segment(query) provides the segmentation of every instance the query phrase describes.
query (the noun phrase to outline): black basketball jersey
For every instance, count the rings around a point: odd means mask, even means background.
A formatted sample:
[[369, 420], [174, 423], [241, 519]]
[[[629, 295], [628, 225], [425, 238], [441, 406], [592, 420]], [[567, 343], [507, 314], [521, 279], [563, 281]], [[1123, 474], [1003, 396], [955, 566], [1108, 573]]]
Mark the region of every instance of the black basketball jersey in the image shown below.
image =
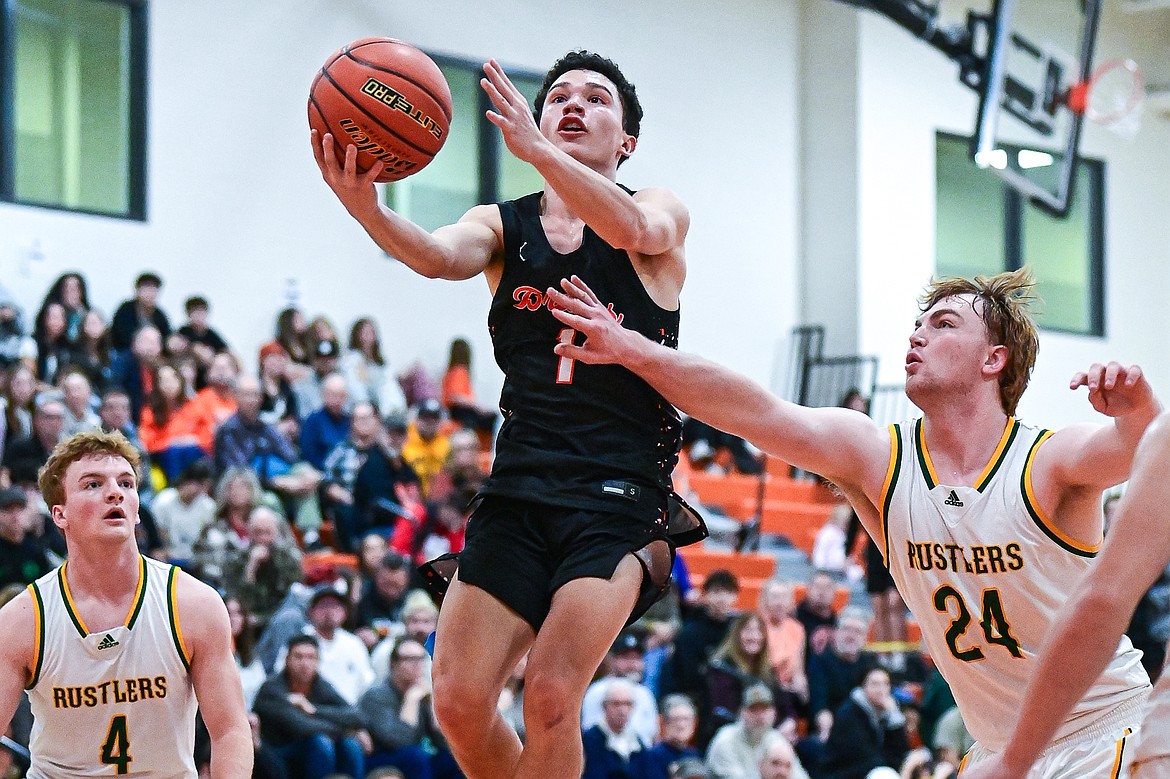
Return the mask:
[[546, 291], [574, 273], [587, 283], [622, 325], [672, 348], [677, 348], [679, 312], [661, 309], [648, 295], [625, 250], [612, 248], [585, 225], [581, 246], [568, 254], [559, 254], [549, 244], [539, 216], [540, 192], [500, 204], [505, 247], [503, 272], [491, 306], [488, 321], [496, 359], [505, 376], [500, 403], [502, 419], [492, 471], [482, 492], [556, 505], [618, 512], [656, 519], [663, 515], [680, 444], [680, 420], [674, 407], [636, 375], [621, 366], [584, 364], [554, 354], [557, 342], [583, 342], [583, 336], [560, 322], [549, 312]]

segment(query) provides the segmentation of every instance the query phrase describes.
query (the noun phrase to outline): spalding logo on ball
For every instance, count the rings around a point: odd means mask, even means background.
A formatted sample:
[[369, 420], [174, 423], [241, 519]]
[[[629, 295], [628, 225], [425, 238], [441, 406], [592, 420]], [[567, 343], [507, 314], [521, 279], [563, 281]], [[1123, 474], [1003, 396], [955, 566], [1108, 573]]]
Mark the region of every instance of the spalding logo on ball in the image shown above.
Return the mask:
[[448, 135], [452, 114], [452, 100], [449, 87], [439, 67], [424, 53], [410, 44], [392, 38], [370, 37], [352, 42], [331, 55], [313, 81], [308, 102], [309, 125], [322, 136], [327, 132], [333, 135], [339, 160], [343, 159], [346, 145], [356, 145], [358, 170], [365, 173], [378, 159], [385, 164], [377, 182], [389, 182], [399, 180], [424, 168], [440, 150]]

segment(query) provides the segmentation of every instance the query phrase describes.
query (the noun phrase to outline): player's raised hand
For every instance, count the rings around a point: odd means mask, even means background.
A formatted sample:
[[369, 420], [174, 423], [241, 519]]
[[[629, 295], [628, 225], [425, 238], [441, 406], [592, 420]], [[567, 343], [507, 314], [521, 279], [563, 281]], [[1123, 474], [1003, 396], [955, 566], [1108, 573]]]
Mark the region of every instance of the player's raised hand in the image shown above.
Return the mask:
[[501, 130], [505, 144], [514, 156], [526, 162], [533, 162], [536, 150], [549, 143], [540, 132], [526, 97], [516, 87], [493, 58], [483, 65], [485, 76], [480, 83], [496, 110], [486, 112], [487, 119]]
[[1083, 386], [1088, 388], [1090, 402], [1094, 409], [1103, 414], [1113, 417], [1121, 416], [1147, 405], [1157, 402], [1152, 389], [1146, 380], [1142, 369], [1136, 365], [1125, 366], [1115, 362], [1105, 364], [1095, 363], [1087, 371], [1079, 372], [1073, 376], [1070, 382], [1070, 389], [1077, 389]]
[[363, 212], [376, 211], [379, 207], [377, 193], [374, 184], [385, 166], [380, 159], [363, 174], [357, 171], [357, 147], [351, 143], [346, 146], [344, 161], [339, 161], [335, 152], [336, 146], [333, 136], [328, 132], [321, 138], [316, 129], [311, 131], [311, 143], [315, 159], [323, 178], [349, 212], [356, 217]]
[[561, 281], [562, 290], [548, 288], [547, 293], [551, 313], [563, 323], [586, 336], [585, 344], [557, 343], [555, 353], [559, 356], [592, 364], [618, 363], [623, 365], [627, 358], [637, 353], [636, 341], [643, 336], [622, 326], [612, 313], [580, 278], [575, 275]]

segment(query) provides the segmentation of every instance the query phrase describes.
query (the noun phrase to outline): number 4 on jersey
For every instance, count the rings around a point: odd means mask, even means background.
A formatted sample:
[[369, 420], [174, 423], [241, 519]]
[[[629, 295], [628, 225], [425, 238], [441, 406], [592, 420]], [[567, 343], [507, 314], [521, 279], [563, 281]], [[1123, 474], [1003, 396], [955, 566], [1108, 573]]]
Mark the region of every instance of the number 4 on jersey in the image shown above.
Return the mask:
[[126, 715], [120, 714], [113, 716], [104, 742], [101, 748], [100, 760], [103, 764], [116, 766], [118, 775], [129, 774], [129, 765], [133, 760], [129, 751], [130, 744], [128, 734]]

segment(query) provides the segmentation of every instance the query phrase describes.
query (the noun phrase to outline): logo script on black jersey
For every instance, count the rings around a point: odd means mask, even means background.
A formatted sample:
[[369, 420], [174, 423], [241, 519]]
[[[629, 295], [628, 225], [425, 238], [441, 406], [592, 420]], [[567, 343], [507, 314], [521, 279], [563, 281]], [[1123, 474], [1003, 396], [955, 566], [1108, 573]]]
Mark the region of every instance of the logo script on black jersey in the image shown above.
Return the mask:
[[[514, 302], [514, 308], [521, 310], [538, 311], [545, 307], [553, 308], [551, 299], [541, 290], [531, 286], [524, 285], [516, 288], [512, 295]], [[624, 320], [624, 315], [614, 311], [613, 303], [609, 303], [606, 308], [619, 324]]]
[[951, 490], [949, 496], [944, 501], [945, 504], [950, 506], [963, 507], [964, 505], [963, 501], [958, 496], [955, 490]]

